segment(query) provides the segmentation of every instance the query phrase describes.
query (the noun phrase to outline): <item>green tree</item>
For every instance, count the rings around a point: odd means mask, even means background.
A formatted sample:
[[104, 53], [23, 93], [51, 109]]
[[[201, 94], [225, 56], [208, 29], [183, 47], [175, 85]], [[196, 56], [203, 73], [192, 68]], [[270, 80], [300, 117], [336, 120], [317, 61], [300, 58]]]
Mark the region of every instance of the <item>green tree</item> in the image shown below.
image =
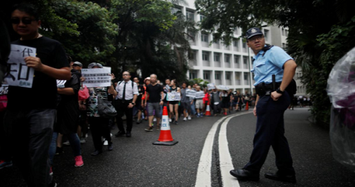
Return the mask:
[[[288, 51], [295, 59], [298, 65], [302, 67], [303, 75], [302, 79], [307, 87], [307, 91], [311, 96], [313, 100], [313, 106], [311, 109], [315, 121], [320, 125], [325, 127], [329, 126], [329, 118], [330, 105], [328, 97], [325, 91], [326, 87], [326, 81], [331, 69], [336, 61], [354, 46], [354, 28], [349, 25], [354, 24], [352, 20], [355, 14], [350, 5], [352, 1], [346, 0], [312, 0], [308, 1], [296, 0], [272, 0], [268, 1], [258, 0], [196, 0], [196, 6], [199, 12], [207, 17], [201, 22], [201, 28], [208, 31], [215, 32], [216, 39], [220, 38], [227, 42], [231, 41], [235, 27], [241, 27], [244, 32], [250, 27], [259, 26], [263, 24], [275, 24], [289, 28], [288, 43]], [[341, 38], [341, 40], [336, 40], [333, 38]]]

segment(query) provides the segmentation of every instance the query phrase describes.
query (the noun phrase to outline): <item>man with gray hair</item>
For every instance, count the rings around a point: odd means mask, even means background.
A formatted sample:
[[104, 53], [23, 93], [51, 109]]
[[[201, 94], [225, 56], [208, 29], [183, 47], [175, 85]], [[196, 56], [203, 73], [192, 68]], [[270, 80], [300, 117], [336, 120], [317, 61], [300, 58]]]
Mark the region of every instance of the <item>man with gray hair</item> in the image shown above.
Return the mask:
[[158, 84], [157, 83], [157, 75], [151, 73], [150, 78], [150, 83], [146, 88], [146, 94], [144, 106], [146, 106], [148, 101], [149, 102], [148, 109], [149, 123], [149, 127], [144, 131], [148, 132], [152, 132], [154, 124], [153, 123], [154, 113], [155, 111], [155, 116], [157, 120], [157, 128], [159, 128], [159, 124], [161, 116], [160, 115], [161, 106], [159, 105], [163, 105], [164, 94], [162, 85]]

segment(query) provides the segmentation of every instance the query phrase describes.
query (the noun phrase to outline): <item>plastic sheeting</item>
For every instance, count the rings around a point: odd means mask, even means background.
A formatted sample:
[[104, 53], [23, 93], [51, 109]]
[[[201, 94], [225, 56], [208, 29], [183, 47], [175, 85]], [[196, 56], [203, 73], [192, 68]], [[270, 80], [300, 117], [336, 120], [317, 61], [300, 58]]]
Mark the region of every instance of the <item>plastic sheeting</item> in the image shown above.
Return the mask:
[[355, 47], [343, 57], [336, 63], [331, 72], [328, 79], [327, 92], [329, 96], [330, 100], [332, 104], [331, 114], [330, 131], [330, 138], [332, 146], [333, 156], [337, 161], [351, 169], [355, 173]]

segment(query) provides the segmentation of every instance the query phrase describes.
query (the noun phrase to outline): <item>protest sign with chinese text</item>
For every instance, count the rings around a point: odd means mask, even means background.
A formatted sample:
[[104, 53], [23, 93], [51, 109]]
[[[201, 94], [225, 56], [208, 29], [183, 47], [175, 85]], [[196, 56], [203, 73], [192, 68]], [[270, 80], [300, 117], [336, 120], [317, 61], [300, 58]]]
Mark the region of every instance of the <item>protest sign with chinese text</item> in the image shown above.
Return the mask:
[[180, 92], [174, 92], [176, 91], [172, 92], [168, 92], [167, 95], [167, 101], [180, 101], [181, 99]]
[[111, 68], [109, 67], [105, 67], [103, 68], [86, 69], [82, 69], [82, 76], [85, 77], [85, 80], [83, 84], [87, 86], [88, 87], [107, 87], [111, 86]]
[[8, 84], [8, 85], [22, 87], [28, 88], [32, 88], [33, 82], [34, 73], [34, 69], [32, 68], [27, 67], [26, 63], [24, 59], [26, 57], [31, 56], [35, 57], [36, 55], [36, 48], [25, 46], [13, 44], [11, 44], [11, 54], [10, 52], [8, 63], [7, 61], [8, 67], [8, 71], [5, 75], [5, 78]]

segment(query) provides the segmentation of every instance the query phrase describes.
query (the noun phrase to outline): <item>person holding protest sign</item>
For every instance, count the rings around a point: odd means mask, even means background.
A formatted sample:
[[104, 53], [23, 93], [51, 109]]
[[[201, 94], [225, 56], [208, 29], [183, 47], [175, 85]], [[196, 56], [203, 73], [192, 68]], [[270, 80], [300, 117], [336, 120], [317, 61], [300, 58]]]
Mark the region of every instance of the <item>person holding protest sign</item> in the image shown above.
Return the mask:
[[183, 121], [190, 120], [191, 120], [191, 116], [190, 116], [191, 114], [190, 99], [187, 95], [187, 84], [188, 83], [184, 82], [183, 81], [182, 86], [180, 90], [181, 94], [181, 99], [180, 103], [183, 109], [183, 114], [184, 116]]
[[[57, 88], [56, 79], [65, 80], [71, 79], [71, 75], [65, 51], [61, 44], [57, 41], [43, 36], [38, 31], [41, 25], [41, 21], [37, 12], [37, 8], [33, 4], [17, 4], [13, 9], [11, 16], [11, 22], [14, 30], [20, 35], [20, 39], [12, 43], [13, 50], [11, 51], [8, 76], [7, 80], [11, 79], [13, 83], [9, 86], [7, 111], [4, 117], [4, 128], [9, 138], [9, 142], [14, 150], [14, 159], [22, 174], [28, 186], [45, 186], [55, 184], [50, 175], [50, 168], [48, 154], [53, 132], [53, 126], [56, 114]], [[14, 74], [20, 75], [27, 74], [23, 71], [33, 72], [33, 76], [23, 77], [20, 80], [12, 79], [18, 77]], [[24, 49], [19, 53], [15, 49]], [[22, 96], [26, 92], [26, 97]]]
[[176, 86], [176, 79], [172, 79], [170, 85], [170, 92], [169, 90], [168, 95], [174, 95], [174, 99], [170, 100], [168, 100], [169, 102], [169, 108], [170, 116], [173, 117], [175, 111], [175, 117], [174, 122], [177, 126], [178, 122], [179, 113], [178, 112], [180, 99], [181, 97], [180, 98], [181, 93], [180, 92], [180, 88]]
[[[113, 145], [110, 134], [109, 122], [109, 118], [105, 118], [104, 116], [100, 116], [98, 109], [98, 104], [99, 100], [102, 100], [103, 102], [108, 101], [108, 93], [112, 93], [115, 91], [114, 90], [113, 86], [107, 87], [100, 87], [98, 83], [98, 87], [90, 87], [89, 90], [90, 96], [87, 102], [88, 108], [88, 118], [90, 126], [90, 128], [93, 140], [95, 151], [91, 153], [92, 156], [96, 156], [102, 153], [102, 148], [103, 142], [101, 138], [103, 136], [108, 142], [108, 151], [112, 151], [113, 149]], [[88, 69], [103, 68], [103, 66], [99, 63], [93, 62], [88, 65]], [[111, 75], [111, 79], [114, 79], [114, 75], [112, 73]]]
[[203, 116], [202, 112], [203, 106], [203, 99], [205, 96], [205, 95], [204, 91], [202, 91], [200, 86], [196, 86], [196, 98], [195, 96], [196, 102], [195, 106], [197, 110], [197, 117], [201, 117]]

